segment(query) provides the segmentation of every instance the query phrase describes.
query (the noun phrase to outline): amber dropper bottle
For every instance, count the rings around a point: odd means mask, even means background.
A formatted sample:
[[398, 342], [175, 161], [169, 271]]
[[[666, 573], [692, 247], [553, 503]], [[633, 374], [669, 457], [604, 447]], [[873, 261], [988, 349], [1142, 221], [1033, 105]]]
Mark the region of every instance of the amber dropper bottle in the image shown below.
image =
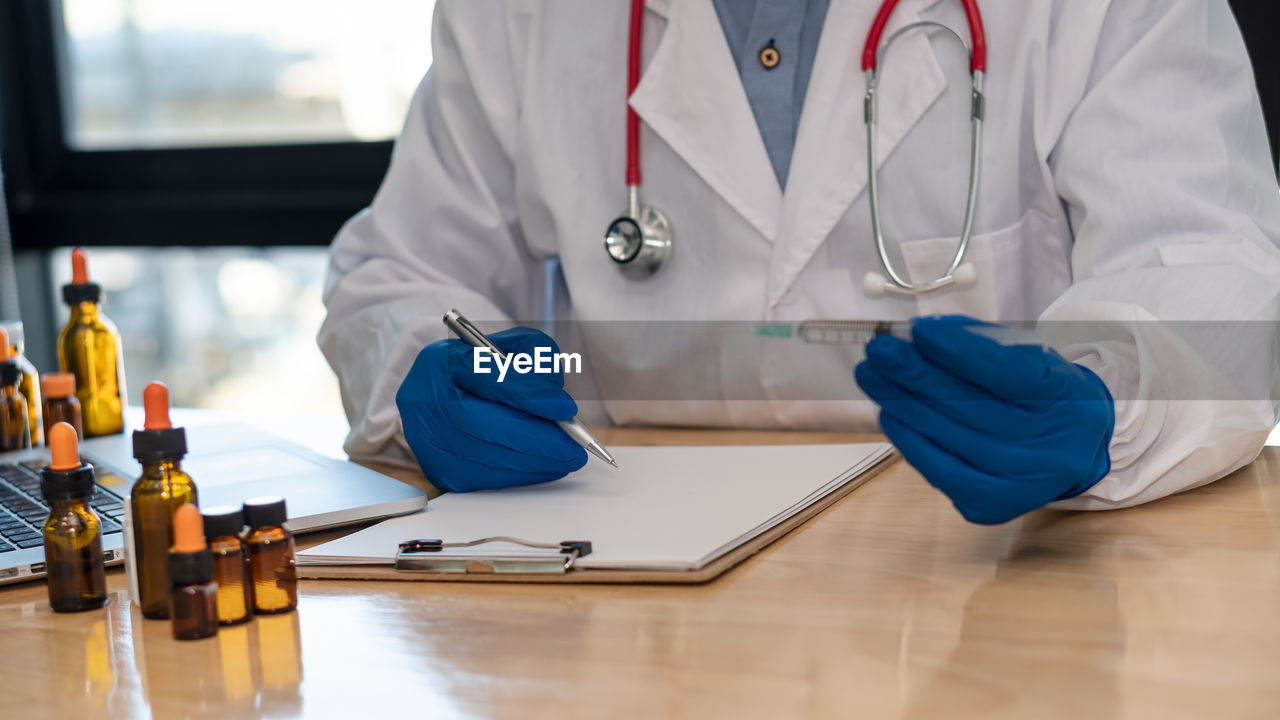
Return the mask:
[[58, 336], [58, 354], [61, 371], [76, 375], [76, 393], [82, 407], [84, 437], [88, 438], [119, 433], [124, 429], [123, 412], [125, 392], [122, 348], [120, 336], [114, 325], [100, 310], [102, 292], [100, 284], [90, 282], [85, 250], [78, 248], [72, 252], [73, 278], [71, 283], [63, 286], [63, 299], [71, 309], [70, 318]]
[[235, 625], [249, 620], [253, 613], [252, 587], [244, 544], [239, 536], [244, 526], [242, 507], [221, 506], [209, 509], [203, 513], [204, 529], [213, 559], [216, 581], [218, 585], [218, 620], [220, 625]]
[[143, 392], [145, 416], [144, 429], [132, 432], [134, 457], [143, 465], [142, 474], [132, 487], [128, 527], [133, 553], [131, 564], [136, 576], [136, 597], [145, 618], [163, 619], [168, 617], [170, 584], [168, 573], [168, 553], [173, 541], [173, 515], [181, 505], [197, 503], [197, 490], [192, 478], [181, 468], [180, 461], [187, 451], [184, 428], [173, 428], [169, 415], [168, 390], [162, 383], [151, 383]]
[[46, 373], [40, 380], [41, 391], [44, 397], [43, 418], [46, 436], [51, 427], [58, 422], [65, 422], [73, 426], [79, 437], [83, 440], [83, 431], [81, 407], [75, 395], [75, 376], [68, 373]]
[[218, 627], [216, 604], [217, 600], [217, 584], [213, 580], [214, 574], [213, 559], [205, 540], [201, 515], [195, 505], [185, 504], [178, 508], [173, 517], [174, 541], [168, 561], [171, 581], [170, 608], [173, 636], [180, 640], [189, 640], [209, 637], [217, 633]]
[[76, 431], [67, 423], [59, 423], [50, 430], [51, 464], [42, 469], [41, 492], [50, 509], [50, 515], [43, 525], [43, 532], [50, 606], [56, 612], [76, 612], [102, 607], [106, 601], [106, 585], [100, 521], [88, 504], [94, 491], [94, 469], [79, 459]]
[[284, 526], [287, 516], [285, 500], [276, 496], [247, 500], [244, 505], [245, 520], [249, 530], [245, 540], [249, 558], [254, 588], [254, 612], [260, 614], [287, 613], [297, 607], [296, 574], [293, 534]]
[[18, 364], [11, 354], [11, 347], [5, 330], [0, 327], [0, 452], [23, 449], [31, 446], [31, 438], [28, 417], [28, 405], [26, 399], [20, 390], [21, 373]]
[[9, 357], [17, 362], [20, 374], [19, 388], [28, 404], [28, 415], [30, 430], [30, 447], [36, 447], [47, 442], [47, 429], [54, 424], [43, 419], [41, 398], [42, 390], [36, 368], [24, 355], [25, 343], [24, 323], [18, 320], [0, 324], [0, 328], [8, 333], [9, 341]]

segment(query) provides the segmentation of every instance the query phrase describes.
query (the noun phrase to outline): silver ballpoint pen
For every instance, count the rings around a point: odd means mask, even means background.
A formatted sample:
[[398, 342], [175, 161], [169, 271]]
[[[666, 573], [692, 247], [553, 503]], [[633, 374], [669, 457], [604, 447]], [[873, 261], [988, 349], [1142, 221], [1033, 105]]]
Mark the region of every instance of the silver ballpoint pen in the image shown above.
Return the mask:
[[[486, 347], [496, 356], [505, 358], [505, 354], [485, 335], [454, 308], [444, 315], [443, 322], [464, 342], [473, 347]], [[557, 425], [572, 439], [589, 452], [613, 466], [618, 467], [617, 463], [607, 450], [596, 440], [584, 424], [576, 418], [568, 421], [556, 421]]]

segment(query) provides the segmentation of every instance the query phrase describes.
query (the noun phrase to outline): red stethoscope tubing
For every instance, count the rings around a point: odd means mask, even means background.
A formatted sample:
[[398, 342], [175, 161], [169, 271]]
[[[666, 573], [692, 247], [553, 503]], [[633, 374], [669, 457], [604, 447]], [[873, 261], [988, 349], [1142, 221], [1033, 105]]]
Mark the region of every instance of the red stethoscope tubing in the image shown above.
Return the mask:
[[[972, 47], [971, 60], [971, 72], [985, 72], [987, 49], [984, 26], [976, 0], [962, 0], [970, 31]], [[885, 0], [882, 5], [871, 27], [862, 56], [862, 68], [863, 72], [876, 70], [878, 50], [883, 33], [899, 0]]]
[[[638, 85], [641, 74], [641, 53], [643, 20], [645, 0], [632, 0], [629, 39], [628, 74], [628, 101]], [[641, 173], [639, 155], [639, 144], [640, 122], [637, 114], [627, 102], [627, 151], [626, 182], [627, 186], [639, 186], [641, 182]]]
[[[641, 74], [641, 58], [642, 32], [645, 0], [631, 0], [628, 64], [628, 101], [638, 86]], [[972, 46], [971, 61], [971, 72], [985, 72], [987, 50], [984, 26], [976, 0], [962, 0], [969, 26]], [[878, 49], [884, 31], [899, 0], [884, 0], [870, 30], [863, 53], [862, 62], [863, 71], [876, 70]], [[638, 186], [642, 183], [639, 155], [639, 141], [640, 125], [639, 118], [628, 102], [626, 123], [627, 147], [626, 182], [627, 186]]]

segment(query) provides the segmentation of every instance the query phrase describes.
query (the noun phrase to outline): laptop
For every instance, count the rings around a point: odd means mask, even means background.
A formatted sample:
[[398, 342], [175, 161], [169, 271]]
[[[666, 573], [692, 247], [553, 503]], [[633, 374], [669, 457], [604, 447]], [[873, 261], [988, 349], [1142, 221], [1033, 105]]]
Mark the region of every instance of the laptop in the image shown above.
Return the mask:
[[[299, 534], [414, 512], [426, 506], [427, 498], [422, 490], [350, 462], [330, 458], [251, 426], [231, 423], [187, 427], [188, 454], [181, 464], [195, 481], [200, 508], [240, 504], [247, 499], [262, 496], [280, 496], [286, 499], [290, 529]], [[45, 575], [42, 525], [49, 513], [40, 491], [40, 469], [50, 461], [47, 447], [0, 453], [0, 585], [40, 578]], [[94, 465], [97, 485], [91, 504], [101, 519], [103, 552], [108, 565], [121, 564], [124, 559], [122, 524], [130, 490], [141, 470], [132, 453], [131, 432], [119, 435], [88, 439], [79, 444], [83, 461]]]

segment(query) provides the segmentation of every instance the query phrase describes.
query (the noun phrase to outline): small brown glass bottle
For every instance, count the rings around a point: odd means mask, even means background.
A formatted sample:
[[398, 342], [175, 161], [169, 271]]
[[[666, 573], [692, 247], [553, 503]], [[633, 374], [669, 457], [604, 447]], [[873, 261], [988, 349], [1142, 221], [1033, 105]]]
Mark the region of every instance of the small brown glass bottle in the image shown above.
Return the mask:
[[254, 612], [261, 614], [283, 613], [293, 611], [297, 605], [296, 576], [293, 535], [284, 525], [287, 515], [285, 500], [275, 497], [249, 499], [244, 505], [245, 520], [249, 530], [245, 539], [253, 582]]
[[83, 440], [83, 432], [81, 407], [75, 395], [75, 375], [68, 373], [47, 373], [41, 377], [40, 388], [43, 395], [43, 420], [46, 438], [51, 427], [59, 422], [66, 422], [75, 429], [79, 438]]
[[63, 298], [70, 309], [69, 320], [59, 333], [57, 344], [60, 369], [77, 377], [77, 394], [81, 404], [85, 438], [121, 433], [124, 429], [123, 411], [126, 394], [121, 336], [115, 326], [101, 311], [102, 287], [90, 281], [85, 250], [78, 248], [72, 252], [73, 277], [71, 283], [63, 286]]
[[178, 507], [188, 503], [197, 503], [197, 488], [191, 477], [182, 469], [180, 461], [187, 451], [184, 428], [173, 428], [170, 420], [167, 388], [162, 383], [151, 383], [144, 391], [145, 422], [142, 430], [135, 430], [132, 435], [134, 455], [142, 464], [143, 472], [131, 489], [128, 536], [132, 542], [131, 566], [135, 573], [138, 603], [144, 616], [151, 619], [168, 618], [170, 580], [168, 576], [168, 553], [173, 541], [172, 518]]
[[39, 377], [35, 367], [24, 355], [25, 345], [24, 325], [22, 321], [12, 321], [0, 324], [0, 328], [7, 332], [9, 340], [10, 358], [16, 361], [20, 372], [19, 390], [27, 401], [30, 439], [30, 447], [36, 447], [47, 442], [47, 431], [54, 423], [43, 422], [43, 417]]
[[31, 437], [28, 416], [28, 406], [25, 396], [20, 392], [21, 371], [17, 362], [11, 355], [11, 347], [5, 330], [0, 327], [0, 452], [23, 449], [31, 446]]
[[169, 575], [172, 584], [170, 596], [170, 614], [174, 639], [183, 640], [201, 639], [215, 635], [218, 631], [217, 606], [217, 585], [214, 581], [214, 568], [213, 559], [205, 540], [201, 515], [195, 505], [185, 504], [178, 508], [173, 517], [174, 542], [169, 557]]
[[233, 625], [250, 620], [253, 612], [252, 588], [244, 545], [239, 535], [244, 525], [242, 508], [228, 506], [211, 508], [203, 514], [205, 535], [213, 558], [215, 580], [218, 584], [217, 599], [218, 621], [223, 626]]
[[44, 547], [50, 606], [56, 612], [77, 612], [103, 607], [107, 597], [100, 522], [88, 503], [94, 491], [94, 469], [79, 459], [75, 429], [65, 423], [59, 423], [50, 430], [52, 462], [42, 470], [41, 492], [50, 509], [50, 515], [43, 525]]

